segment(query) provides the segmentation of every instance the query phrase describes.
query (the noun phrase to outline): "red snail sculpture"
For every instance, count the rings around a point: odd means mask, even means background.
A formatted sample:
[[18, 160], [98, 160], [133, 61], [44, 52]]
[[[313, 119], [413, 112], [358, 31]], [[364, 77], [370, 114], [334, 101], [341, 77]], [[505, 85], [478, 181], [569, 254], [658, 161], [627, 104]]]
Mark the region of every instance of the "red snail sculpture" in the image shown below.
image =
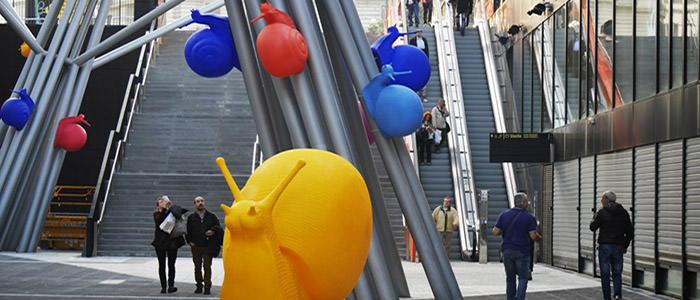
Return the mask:
[[85, 115], [82, 114], [72, 117], [63, 118], [59, 123], [55, 138], [54, 147], [63, 149], [69, 152], [73, 152], [78, 151], [83, 148], [87, 140], [87, 134], [85, 130], [80, 124], [91, 126], [85, 119]]
[[308, 48], [305, 39], [295, 26], [289, 15], [275, 8], [268, 2], [260, 4], [261, 15], [253, 19], [252, 23], [264, 18], [267, 24], [260, 33], [257, 38], [256, 43], [257, 51], [261, 62], [266, 71], [272, 75], [278, 77], [285, 77], [301, 73], [304, 69], [308, 56]]

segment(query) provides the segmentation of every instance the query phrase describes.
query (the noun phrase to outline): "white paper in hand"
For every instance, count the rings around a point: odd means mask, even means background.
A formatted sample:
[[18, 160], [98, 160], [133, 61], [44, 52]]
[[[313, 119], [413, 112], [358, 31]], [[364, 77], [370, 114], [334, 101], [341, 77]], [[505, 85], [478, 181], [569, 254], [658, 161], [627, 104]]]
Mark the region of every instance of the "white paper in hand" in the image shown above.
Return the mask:
[[160, 229], [168, 233], [169, 235], [175, 226], [176, 220], [173, 214], [171, 213], [169, 213], [167, 217], [165, 219], [159, 226]]

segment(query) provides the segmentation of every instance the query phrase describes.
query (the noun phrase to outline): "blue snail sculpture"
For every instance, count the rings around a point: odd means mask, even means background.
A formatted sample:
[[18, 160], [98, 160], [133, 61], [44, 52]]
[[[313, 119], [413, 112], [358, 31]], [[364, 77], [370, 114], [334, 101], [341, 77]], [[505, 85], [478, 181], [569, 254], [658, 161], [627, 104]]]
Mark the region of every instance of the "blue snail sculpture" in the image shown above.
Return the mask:
[[399, 84], [391, 84], [391, 82], [398, 81], [397, 77], [411, 75], [409, 71], [395, 73], [391, 65], [383, 65], [382, 72], [374, 77], [363, 90], [363, 94], [369, 114], [372, 116], [381, 132], [386, 138], [401, 137], [412, 133], [420, 126], [423, 110], [421, 102], [417, 94], [411, 89]]
[[240, 70], [240, 63], [237, 54], [228, 20], [226, 17], [213, 14], [202, 15], [198, 10], [192, 10], [191, 15], [193, 20], [179, 28], [185, 27], [193, 23], [208, 25], [209, 28], [201, 29], [190, 36], [186, 42], [184, 52], [185, 58], [188, 65], [193, 71], [201, 76], [210, 78], [219, 77], [227, 74], [234, 67]]
[[399, 32], [395, 25], [388, 28], [388, 33], [378, 39], [371, 47], [376, 62], [378, 66], [391, 65], [396, 72], [412, 71], [407, 75], [398, 77], [391, 83], [399, 84], [410, 88], [415, 91], [419, 91], [424, 88], [430, 78], [430, 63], [427, 57], [423, 51], [416, 47], [411, 45], [400, 45], [393, 47], [394, 42], [401, 36], [409, 34]]
[[26, 89], [22, 89], [14, 92], [18, 94], [20, 98], [11, 98], [6, 101], [5, 102], [0, 109], [0, 118], [8, 125], [13, 127], [18, 131], [23, 129], [28, 121], [33, 111], [35, 104], [29, 95]]

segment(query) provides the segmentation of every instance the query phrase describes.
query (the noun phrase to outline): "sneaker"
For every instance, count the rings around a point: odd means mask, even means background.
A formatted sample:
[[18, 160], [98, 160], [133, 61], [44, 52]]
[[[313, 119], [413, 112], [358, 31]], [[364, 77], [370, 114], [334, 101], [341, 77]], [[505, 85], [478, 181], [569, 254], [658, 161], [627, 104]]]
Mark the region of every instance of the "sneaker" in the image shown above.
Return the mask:
[[196, 294], [201, 294], [202, 292], [202, 288], [201, 286], [197, 286], [195, 291], [193, 292]]
[[210, 295], [211, 293], [211, 289], [210, 287], [206, 287], [204, 290], [204, 295]]
[[168, 293], [173, 293], [177, 292], [178, 289], [175, 287], [169, 287], [167, 290]]

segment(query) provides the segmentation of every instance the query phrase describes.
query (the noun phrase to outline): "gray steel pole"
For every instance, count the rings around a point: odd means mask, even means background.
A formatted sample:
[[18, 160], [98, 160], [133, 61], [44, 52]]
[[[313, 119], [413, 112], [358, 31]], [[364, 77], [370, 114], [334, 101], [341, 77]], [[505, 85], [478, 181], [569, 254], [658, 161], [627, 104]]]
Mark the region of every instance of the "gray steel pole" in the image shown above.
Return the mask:
[[[30, 93], [37, 103], [34, 114], [31, 118], [26, 128], [21, 132], [19, 136], [14, 137], [9, 145], [0, 150], [0, 155], [3, 159], [3, 163], [0, 167], [0, 178], [8, 178], [0, 182], [0, 219], [4, 219], [7, 212], [7, 204], [16, 187], [16, 183], [19, 178], [21, 173], [26, 170], [22, 167], [25, 163], [29, 150], [33, 145], [38, 128], [42, 126], [41, 121], [46, 110], [51, 101], [41, 101], [47, 97], [37, 98], [44, 84], [45, 78], [48, 74], [50, 68], [43, 68], [39, 74], [37, 83], [28, 79], [28, 84], [33, 84], [30, 89]], [[52, 40], [45, 63], [47, 64], [53, 62], [56, 52], [62, 41], [67, 28], [69, 26], [68, 22], [62, 22], [58, 27]], [[42, 95], [53, 92], [58, 75], [60, 75], [63, 59], [53, 65], [60, 68], [52, 70], [52, 75], [53, 82], [48, 84], [48, 88], [43, 89]], [[75, 0], [69, 0], [68, 4], [65, 10], [68, 16], [76, 9]], [[67, 50], [61, 49], [62, 55], [64, 60]], [[29, 140], [29, 142], [22, 143], [25, 138]], [[13, 133], [12, 128], [9, 133]]]
[[[386, 168], [397, 193], [401, 207], [406, 217], [410, 229], [413, 234], [423, 259], [423, 266], [432, 288], [435, 297], [441, 299], [447, 299], [451, 297], [450, 289], [444, 277], [444, 273], [440, 269], [439, 261], [430, 241], [427, 225], [422, 221], [421, 212], [416, 205], [413, 196], [409, 191], [411, 190], [406, 179], [406, 175], [400, 167], [400, 162], [395, 151], [388, 140], [384, 139], [373, 120], [369, 119]], [[341, 34], [337, 38], [346, 59], [356, 87], [360, 89], [368, 83], [369, 75], [364, 72], [365, 68], [362, 63], [357, 47], [352, 38]], [[321, 12], [322, 19], [328, 20], [336, 32], [349, 32], [348, 24], [343, 15], [336, 13], [330, 14], [330, 12], [337, 12], [341, 11], [339, 2], [334, 1], [324, 1], [317, 3]]]
[[[111, 51], [97, 58], [93, 65], [93, 69], [98, 68], [110, 62], [139, 48], [145, 44], [174, 30], [190, 21], [192, 16], [188, 15], [182, 17], [175, 21], [146, 34]], [[202, 13], [208, 13], [217, 9], [224, 5], [223, 0], [219, 0], [206, 5], [198, 9]]]
[[[53, 148], [53, 139], [47, 139], [47, 143], [45, 146], [45, 151], [48, 163], [43, 164], [39, 173], [39, 179], [36, 191], [40, 194], [34, 194], [34, 198], [39, 200], [39, 208], [31, 211], [36, 211], [36, 216], [33, 221], [29, 223], [31, 226], [31, 232], [24, 246], [25, 250], [32, 251], [36, 248], [41, 230], [43, 226], [51, 199], [51, 192], [58, 178], [65, 155], [65, 151]], [[61, 106], [54, 120], [52, 128], [49, 132], [54, 132], [57, 128], [59, 119], [64, 116], [76, 114], [81, 106], [82, 100], [92, 69], [91, 65], [95, 60], [90, 58], [84, 66], [79, 68], [77, 65], [73, 64], [70, 69], [69, 80], [74, 79], [79, 69], [79, 74], [74, 87], [66, 86], [61, 97]], [[94, 46], [100, 41], [104, 28], [106, 19], [109, 9], [109, 0], [102, 0], [100, 6], [95, 23], [88, 42], [88, 47]], [[77, 56], [81, 47], [89, 26], [89, 20], [82, 25], [79, 41], [71, 54], [71, 58]], [[97, 1], [95, 0], [90, 5], [85, 16], [91, 16]]]
[[77, 57], [73, 62], [77, 64], [82, 65], [90, 59], [95, 57], [103, 53], [110, 48], [114, 46], [130, 35], [150, 25], [151, 21], [183, 2], [185, 0], [170, 0], [150, 11], [135, 21], [95, 46], [90, 48], [84, 53]]
[[258, 63], [256, 57], [251, 41], [243, 5], [241, 1], [233, 0], [227, 0], [225, 3], [229, 18], [229, 22], [232, 32], [236, 49], [241, 64], [242, 72], [256, 126], [257, 131], [261, 141], [261, 146], [265, 157], [270, 157], [280, 150], [275, 139], [272, 122], [269, 117], [267, 110], [266, 97]]
[[10, 4], [5, 0], [0, 0], [0, 15], [2, 15], [10, 26], [20, 37], [23, 40], [28, 44], [35, 53], [45, 54], [46, 52], [34, 36], [14, 10]]

